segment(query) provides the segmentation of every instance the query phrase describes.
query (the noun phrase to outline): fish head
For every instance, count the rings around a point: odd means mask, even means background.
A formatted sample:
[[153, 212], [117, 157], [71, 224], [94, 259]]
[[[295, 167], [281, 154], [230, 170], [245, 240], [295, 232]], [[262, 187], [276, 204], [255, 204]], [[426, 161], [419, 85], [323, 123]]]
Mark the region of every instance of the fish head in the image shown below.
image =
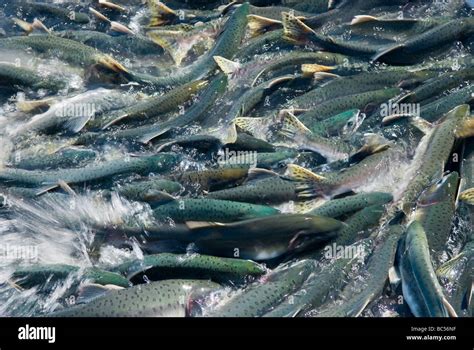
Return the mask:
[[172, 167], [177, 164], [180, 161], [181, 157], [179, 154], [175, 153], [167, 152], [169, 153], [159, 153], [148, 158], [148, 160], [147, 160], [150, 164], [150, 168], [153, 169], [157, 168], [158, 169], [168, 169]]
[[75, 12], [74, 15], [69, 17], [76, 23], [81, 24], [88, 24], [90, 21], [90, 19], [88, 15], [84, 13], [79, 12]]
[[356, 132], [359, 128], [364, 120], [366, 116], [364, 113], [360, 113], [360, 110], [356, 109], [348, 111], [343, 113], [349, 118], [343, 127], [342, 132], [343, 136], [349, 136]]
[[425, 207], [433, 205], [448, 200], [454, 202], [457, 191], [459, 179], [459, 176], [457, 172], [453, 172], [446, 175], [426, 189], [420, 196], [417, 202], [417, 207]]
[[316, 215], [306, 215], [303, 219], [304, 224], [300, 228], [293, 236], [288, 245], [288, 250], [293, 251], [301, 251], [308, 247], [317, 243], [328, 241], [336, 236], [338, 231], [343, 225], [343, 223], [335, 219]]

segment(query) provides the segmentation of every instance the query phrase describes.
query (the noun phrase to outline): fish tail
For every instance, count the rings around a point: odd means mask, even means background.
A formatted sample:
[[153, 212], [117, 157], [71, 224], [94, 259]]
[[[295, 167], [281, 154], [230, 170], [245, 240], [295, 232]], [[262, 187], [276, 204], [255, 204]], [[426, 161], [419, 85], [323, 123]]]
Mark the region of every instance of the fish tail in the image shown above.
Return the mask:
[[251, 37], [255, 37], [260, 35], [267, 31], [268, 31], [282, 27], [282, 21], [280, 21], [256, 15], [248, 15], [248, 21], [249, 33]]
[[178, 16], [176, 12], [170, 8], [160, 1], [156, 0], [149, 0], [149, 7], [151, 14], [150, 20], [148, 26], [151, 27], [156, 27], [164, 25], [169, 23]]
[[290, 13], [284, 12], [283, 11], [282, 16], [283, 20], [284, 38], [292, 42], [299, 43], [304, 42], [307, 36], [315, 32], [305, 24], [297, 17]]

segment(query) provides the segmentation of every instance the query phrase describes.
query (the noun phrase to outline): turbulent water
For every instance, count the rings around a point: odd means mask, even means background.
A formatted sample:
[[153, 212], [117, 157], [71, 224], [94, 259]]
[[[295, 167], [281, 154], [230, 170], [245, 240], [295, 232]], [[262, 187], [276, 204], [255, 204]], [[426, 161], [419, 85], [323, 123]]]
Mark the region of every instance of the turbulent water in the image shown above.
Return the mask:
[[[200, 310], [189, 310], [190, 302], [176, 302], [186, 315], [223, 316], [440, 316], [435, 302], [421, 298], [426, 291], [407, 292], [410, 273], [419, 273], [437, 288], [436, 298], [446, 298], [460, 316], [472, 316], [472, 305], [466, 305], [472, 282], [472, 222], [474, 213], [468, 190], [473, 187], [474, 132], [469, 105], [472, 101], [474, 27], [472, 2], [459, 0], [373, 1], [253, 1], [228, 5], [227, 1], [115, 1], [115, 6], [71, 1], [0, 1], [0, 316], [37, 316], [77, 308], [108, 295], [121, 297], [107, 282], [97, 299], [82, 298], [82, 288], [102, 283], [85, 278], [92, 267], [115, 272], [122, 263], [142, 260], [153, 253], [211, 256], [255, 261], [261, 272], [232, 278], [215, 277], [216, 265], [203, 265], [182, 279], [208, 279], [221, 284], [199, 298]], [[452, 271], [461, 291], [453, 290], [440, 273], [437, 277], [415, 263], [419, 257], [395, 250], [406, 242], [406, 232], [412, 221], [421, 221], [427, 238], [426, 252], [434, 272], [454, 257], [467, 258], [467, 267]], [[141, 280], [130, 278], [130, 286], [160, 280], [181, 278], [179, 264], [151, 274], [144, 268]], [[368, 246], [367, 257], [335, 257], [324, 254], [333, 247]], [[15, 271], [37, 267], [46, 271], [33, 286], [15, 277]], [[339, 201], [345, 210], [331, 218], [315, 216], [318, 210]], [[349, 204], [356, 195], [376, 195], [379, 191], [391, 199]], [[455, 188], [440, 189], [446, 175], [455, 172], [461, 177]], [[74, 266], [74, 271], [59, 278], [49, 270], [54, 265]], [[375, 270], [385, 264], [398, 270], [398, 283], [385, 271]], [[390, 250], [390, 230], [399, 224], [402, 229]], [[438, 252], [433, 234], [447, 237]], [[447, 205], [440, 211], [425, 209], [439, 202]], [[433, 221], [448, 229], [433, 233]], [[311, 281], [323, 275], [317, 288]], [[416, 311], [422, 303], [426, 314]], [[464, 295], [462, 306], [456, 293]], [[278, 225], [270, 226], [269, 215]]]

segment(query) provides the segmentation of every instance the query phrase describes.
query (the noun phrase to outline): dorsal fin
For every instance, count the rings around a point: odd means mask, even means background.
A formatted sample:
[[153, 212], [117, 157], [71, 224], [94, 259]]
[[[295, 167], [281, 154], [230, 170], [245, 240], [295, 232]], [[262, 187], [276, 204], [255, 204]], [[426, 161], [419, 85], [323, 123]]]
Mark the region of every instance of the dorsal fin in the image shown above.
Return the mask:
[[385, 48], [381, 50], [373, 56], [371, 60], [374, 62], [375, 62], [379, 61], [382, 57], [396, 50], [400, 49], [405, 46], [402, 44], [396, 44], [386, 48]]
[[111, 30], [117, 32], [131, 35], [135, 35], [135, 33], [129, 28], [123, 24], [115, 21], [111, 21], [110, 24], [111, 27], [110, 28]]
[[122, 6], [106, 0], [98, 0], [99, 5], [107, 8], [122, 11], [126, 11], [126, 8]]
[[145, 195], [143, 199], [147, 202], [162, 203], [166, 203], [177, 200], [175, 197], [166, 192], [157, 190], [150, 190], [145, 193]]
[[213, 222], [195, 221], [188, 221], [184, 224], [190, 229], [194, 229], [206, 227], [225, 226], [225, 224], [221, 223]]
[[109, 23], [111, 22], [110, 19], [100, 12], [91, 7], [89, 7], [89, 11], [96, 17], [101, 20]]
[[276, 173], [270, 170], [259, 168], [252, 168], [248, 170], [248, 175], [245, 182], [255, 181], [270, 177], [279, 177], [279, 174]]
[[375, 21], [377, 21], [380, 20], [376, 17], [368, 15], [356, 15], [351, 21], [350, 25], [356, 25], [362, 23], [370, 22]]
[[219, 67], [226, 75], [231, 76], [236, 72], [240, 70], [241, 68], [241, 64], [237, 62], [230, 60], [220, 56], [214, 56], [213, 58]]
[[112, 285], [103, 285], [91, 283], [86, 285], [81, 286], [77, 295], [76, 300], [77, 303], [86, 303], [91, 301], [113, 290], [123, 289], [123, 287]]
[[[301, 66], [301, 70], [303, 74], [303, 76], [311, 76], [317, 73], [324, 72], [328, 72], [328, 71], [336, 69], [336, 67], [323, 65], [317, 64], [304, 64]], [[333, 74], [329, 76], [339, 77], [338, 75], [334, 74]]]
[[18, 18], [14, 17], [12, 19], [13, 23], [22, 29], [27, 35], [34, 31], [32, 24]]

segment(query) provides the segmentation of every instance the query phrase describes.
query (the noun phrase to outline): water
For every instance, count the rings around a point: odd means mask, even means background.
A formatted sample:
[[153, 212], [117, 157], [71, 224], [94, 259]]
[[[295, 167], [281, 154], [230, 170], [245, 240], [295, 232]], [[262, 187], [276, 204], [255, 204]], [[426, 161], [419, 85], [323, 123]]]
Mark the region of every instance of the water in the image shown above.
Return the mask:
[[[95, 2], [81, 2], [74, 10], [89, 15], [89, 23], [75, 23], [58, 15], [34, 13], [34, 9], [16, 8], [20, 1], [0, 1], [0, 39], [24, 35], [23, 31], [11, 21], [15, 16], [29, 23], [38, 17], [56, 36], [72, 30], [80, 39], [86, 30], [108, 35], [107, 39], [80, 40], [116, 60], [123, 68], [112, 70], [101, 59], [85, 65], [63, 57], [58, 46], [44, 52], [28, 48], [0, 48], [0, 63], [30, 70], [45, 80], [55, 78], [64, 83], [60, 88], [51, 90], [20, 82], [9, 84], [5, 75], [0, 77], [0, 316], [28, 316], [43, 315], [76, 303], [76, 292], [87, 283], [77, 286], [87, 268], [94, 267], [109, 270], [130, 259], [142, 259], [147, 253], [148, 228], [157, 225], [149, 199], [159, 195], [155, 192], [146, 193], [142, 201], [132, 201], [118, 194], [118, 188], [156, 178], [173, 179], [182, 173], [216, 168], [235, 131], [228, 114], [240, 97], [260, 83], [288, 73], [296, 77], [291, 83], [264, 91], [261, 99], [255, 103], [250, 99], [258, 94], [257, 90], [244, 102], [255, 106], [244, 117], [271, 117], [269, 139], [260, 134], [239, 146], [242, 152], [280, 152], [280, 148], [262, 142], [277, 140], [279, 124], [276, 117], [293, 99], [312, 89], [324, 89], [328, 81], [367, 72], [401, 69], [408, 71], [431, 70], [433, 74], [428, 83], [444, 73], [472, 69], [472, 32], [452, 38], [440, 54], [435, 49], [442, 44], [420, 52], [422, 59], [402, 66], [385, 62], [372, 62], [370, 57], [357, 54], [345, 56], [344, 63], [308, 62], [321, 64], [323, 70], [341, 74], [337, 77], [328, 74], [321, 82], [301, 75], [301, 62], [291, 63], [282, 70], [276, 69], [261, 77], [259, 72], [281, 58], [295, 52], [339, 51], [309, 38], [296, 44], [282, 41], [266, 43], [248, 56], [239, 57], [239, 47], [254, 39], [247, 33], [241, 42], [229, 43], [235, 52], [228, 55], [240, 68], [230, 77], [228, 86], [200, 116], [186, 125], [179, 125], [149, 144], [143, 144], [134, 139], [115, 139], [118, 132], [136, 127], [152, 127], [176, 118], [201, 102], [200, 91], [172, 104], [172, 108], [156, 117], [150, 109], [135, 120], [126, 120], [103, 130], [102, 117], [120, 116], [132, 106], [167, 95], [174, 86], [150, 82], [155, 78], [171, 77], [187, 71], [205, 61], [207, 53], [225, 33], [229, 14], [217, 19], [210, 17], [220, 4], [199, 7], [208, 11], [197, 24], [192, 5], [172, 5], [178, 15], [154, 30], [163, 40], [155, 44], [148, 38], [150, 11], [139, 1], [117, 1], [128, 10], [122, 13], [97, 6]], [[430, 134], [424, 136], [405, 121], [383, 126], [377, 110], [382, 106], [370, 103], [359, 108], [368, 115], [359, 128], [348, 137], [330, 136], [342, 142], [362, 147], [364, 134], [375, 133], [390, 146], [383, 161], [374, 168], [370, 176], [343, 195], [377, 191], [391, 193], [395, 199], [386, 206], [386, 212], [378, 225], [368, 230], [375, 238], [399, 210], [405, 191], [418, 174], [419, 165], [425, 161]], [[472, 1], [418, 1], [402, 6], [389, 6], [382, 0], [379, 7], [364, 9], [358, 2], [314, 29], [315, 33], [361, 46], [369, 44], [382, 47], [403, 42], [418, 35], [403, 27], [390, 28], [382, 19], [457, 20], [472, 20]], [[87, 183], [65, 184], [58, 178], [61, 188], [48, 190], [50, 182], [37, 186], [1, 180], [2, 169], [14, 169], [24, 157], [51, 157], [59, 151], [72, 149], [92, 150], [97, 156], [85, 160], [71, 159], [69, 168], [83, 169], [106, 162], [127, 162], [141, 156], [170, 152], [181, 156], [177, 162], [163, 171], [130, 171]], [[45, 284], [25, 290], [11, 279], [12, 273], [21, 267], [64, 263], [80, 268], [62, 281], [48, 280]], [[267, 274], [242, 286], [226, 285], [206, 298], [206, 305], [201, 305], [205, 315], [245, 290], [247, 284], [262, 285], [273, 268], [298, 261], [303, 253], [290, 251], [274, 261], [259, 261], [270, 269]], [[285, 164], [297, 164], [324, 176], [335, 171], [350, 171], [351, 164], [328, 164], [324, 158], [301, 147], [299, 155], [271, 165], [266, 171], [268, 176], [285, 176]], [[400, 287], [393, 290], [389, 288], [369, 302], [361, 316], [386, 317], [411, 316], [409, 305], [399, 302], [402, 292]], [[102, 114], [96, 114], [78, 130], [64, 126], [68, 119], [81, 118], [84, 105], [92, 101], [79, 98], [98, 88], [120, 92], [120, 97], [109, 101]], [[458, 254], [472, 234], [470, 211], [465, 211], [453, 218], [453, 227], [443, 255], [443, 262]], [[76, 108], [78, 115], [68, 116], [53, 128], [19, 134], [30, 121], [58, 103]], [[178, 193], [159, 194], [161, 199], [204, 198], [211, 189], [200, 188], [198, 184], [181, 184], [189, 189]], [[141, 235], [120, 244], [112, 241], [96, 246], [96, 239], [103, 231], [121, 234], [128, 230], [142, 230]], [[365, 283], [364, 267], [358, 266], [345, 277], [346, 284], [354, 286], [353, 295], [362, 292]], [[355, 15], [370, 15], [380, 19], [366, 36], [350, 22]], [[295, 213], [303, 207], [298, 200], [273, 204], [283, 214]], [[420, 101], [418, 107], [457, 91], [457, 85], [434, 92], [429, 100]], [[177, 47], [190, 49], [180, 65], [175, 65], [172, 52]], [[111, 30], [110, 20], [128, 27], [135, 35], [128, 35]], [[250, 181], [243, 178], [224, 185], [209, 182], [218, 189], [240, 186]], [[339, 289], [332, 289], [327, 299], [344, 305]], [[89, 5], [109, 16], [109, 21], [97, 19], [88, 10]], [[72, 10], [74, 4], [67, 0], [47, 1]], [[330, 199], [328, 193], [319, 193], [314, 204], [319, 205]], [[33, 110], [27, 110], [29, 101], [48, 101]], [[427, 81], [418, 81], [393, 99], [415, 89]], [[200, 77], [209, 80], [219, 71], [216, 67]], [[196, 250], [195, 244], [186, 242], [183, 253]], [[44, 167], [48, 170], [58, 170], [53, 160]], [[46, 35], [41, 30], [35, 29], [29, 36]], [[167, 227], [180, 227], [171, 217]], [[462, 81], [472, 83], [472, 73]], [[97, 135], [109, 135], [103, 140], [96, 140]], [[384, 87], [400, 87], [395, 82]], [[298, 239], [298, 231], [288, 246]], [[328, 92], [328, 102], [335, 98]], [[162, 250], [177, 248], [165, 245]], [[93, 103], [104, 103], [105, 97]], [[357, 93], [357, 88], [344, 96]], [[404, 226], [411, 219], [402, 219]], [[182, 40], [183, 45], [171, 45]], [[145, 283], [153, 282], [145, 276]], [[327, 263], [323, 258], [316, 263]]]

